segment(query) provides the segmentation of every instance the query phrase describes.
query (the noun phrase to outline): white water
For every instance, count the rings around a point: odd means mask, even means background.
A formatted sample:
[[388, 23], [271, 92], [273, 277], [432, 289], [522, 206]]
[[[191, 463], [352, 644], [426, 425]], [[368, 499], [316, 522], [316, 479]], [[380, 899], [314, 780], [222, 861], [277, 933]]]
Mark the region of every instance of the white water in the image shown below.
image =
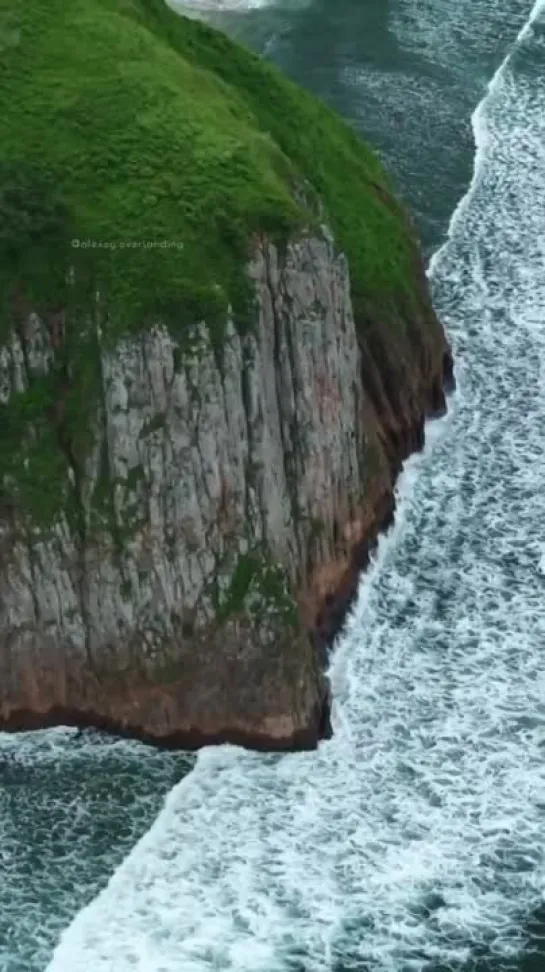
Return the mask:
[[214, 12], [232, 10], [244, 10], [261, 8], [269, 5], [270, 0], [170, 0], [170, 6], [178, 10], [183, 13], [194, 11], [199, 14], [210, 11]]
[[520, 0], [507, 4], [502, 0], [458, 0], [454, 3], [442, 4], [438, 15], [437, 0], [395, 0], [390, 19], [390, 27], [404, 50], [411, 50], [440, 67], [447, 61], [452, 70], [464, 71], [468, 53], [475, 52], [481, 64], [486, 64], [487, 55], [494, 55], [497, 49], [499, 23], [505, 29], [510, 29], [512, 38], [516, 36], [520, 25], [526, 20], [530, 1]]
[[[279, 0], [244, 0], [168, 0], [169, 5], [176, 11], [187, 15], [194, 14], [199, 17], [229, 11], [246, 11], [279, 4]], [[284, 6], [304, 6], [309, 0], [280, 0], [280, 4]]]
[[[492, 952], [508, 956], [521, 946], [521, 922], [544, 897], [545, 705], [545, 73], [521, 68], [519, 53], [503, 64], [473, 120], [478, 151], [471, 190], [454, 215], [447, 242], [430, 267], [436, 303], [455, 346], [459, 387], [448, 418], [428, 429], [428, 448], [406, 466], [396, 526], [383, 540], [333, 664], [335, 736], [316, 753], [266, 758], [227, 747], [201, 752], [195, 770], [172, 791], [156, 823], [119, 868], [106, 888], [65, 932], [49, 966], [50, 972], [307, 972], [400, 972], [423, 969], [429, 960], [462, 961], [473, 946], [487, 943]], [[540, 42], [528, 24], [517, 40], [516, 51]], [[541, 0], [532, 11], [533, 24], [545, 7]]]

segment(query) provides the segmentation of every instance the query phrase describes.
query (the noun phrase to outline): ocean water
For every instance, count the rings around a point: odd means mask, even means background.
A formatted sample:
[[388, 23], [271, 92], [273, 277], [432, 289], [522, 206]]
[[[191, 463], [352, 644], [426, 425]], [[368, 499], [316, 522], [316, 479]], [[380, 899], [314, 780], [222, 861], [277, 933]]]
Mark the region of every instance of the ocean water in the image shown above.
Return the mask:
[[164, 795], [191, 767], [195, 759], [182, 754], [162, 753], [127, 741], [109, 738], [96, 733], [79, 733], [73, 729], [0, 736], [0, 972], [40, 972], [46, 967], [56, 940], [73, 915], [96, 894], [160, 811]]
[[200, 12], [265, 53], [339, 109], [377, 144], [412, 209], [426, 249], [434, 300], [454, 345], [459, 387], [446, 418], [429, 426], [425, 452], [406, 463], [395, 525], [382, 541], [331, 665], [335, 736], [310, 755], [264, 756], [226, 747], [206, 749], [195, 759], [69, 730], [0, 738], [0, 972], [376, 972], [539, 972], [545, 968], [545, 240], [545, 1], [493, 0], [315, 0], [307, 5], [284, 3]]

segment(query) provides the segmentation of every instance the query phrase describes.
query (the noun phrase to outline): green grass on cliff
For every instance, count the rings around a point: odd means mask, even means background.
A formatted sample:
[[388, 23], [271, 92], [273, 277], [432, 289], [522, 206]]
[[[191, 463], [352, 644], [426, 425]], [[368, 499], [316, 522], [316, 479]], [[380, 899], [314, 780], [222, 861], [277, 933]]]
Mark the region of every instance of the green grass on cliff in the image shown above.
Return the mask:
[[[96, 279], [111, 311], [111, 326], [115, 331], [167, 312], [181, 324], [202, 309], [220, 308], [242, 297], [241, 273], [253, 233], [264, 231], [282, 239], [315, 220], [314, 192], [323, 200], [326, 218], [349, 257], [356, 295], [370, 299], [407, 285], [407, 243], [401, 222], [370, 185], [385, 181], [375, 157], [331, 111], [280, 76], [278, 72], [216, 31], [172, 12], [159, 0], [0, 0], [0, 253], [5, 286], [17, 276], [32, 299], [59, 300], [63, 269], [69, 261], [80, 267], [80, 276]], [[57, 213], [58, 223], [39, 217], [40, 196], [45, 214]], [[296, 201], [298, 190], [310, 184], [305, 204]], [[139, 242], [163, 245], [155, 248], [126, 247]], [[71, 248], [71, 238], [96, 246]], [[32, 197], [31, 213], [24, 212], [27, 198]]]
[[[0, 407], [0, 472], [9, 500], [47, 520], [56, 503], [65, 503], [67, 467], [77, 472], [90, 437], [90, 418], [98, 388], [96, 316], [99, 305], [104, 339], [115, 342], [122, 333], [161, 317], [182, 336], [200, 316], [221, 328], [228, 303], [234, 307], [238, 326], [247, 326], [252, 316], [244, 270], [255, 234], [264, 232], [280, 242], [323, 221], [330, 225], [349, 260], [358, 319], [389, 319], [388, 307], [411, 298], [413, 252], [404, 217], [383, 192], [386, 179], [375, 156], [337, 116], [249, 52], [208, 27], [171, 12], [161, 0], [0, 0], [0, 336], [32, 306], [44, 315], [64, 311], [67, 331], [63, 349], [50, 380]], [[37, 416], [40, 395], [47, 404]]]

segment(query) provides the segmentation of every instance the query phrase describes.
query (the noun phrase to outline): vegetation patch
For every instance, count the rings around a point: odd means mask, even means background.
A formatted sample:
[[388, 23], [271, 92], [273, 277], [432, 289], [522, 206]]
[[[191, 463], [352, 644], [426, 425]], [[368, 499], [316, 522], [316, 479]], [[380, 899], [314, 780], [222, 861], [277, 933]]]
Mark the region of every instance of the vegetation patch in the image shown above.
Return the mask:
[[384, 174], [375, 156], [333, 112], [282, 77], [275, 69], [210, 27], [174, 14], [159, 0], [0, 0], [0, 11], [8, 15], [19, 42], [0, 49], [0, 216], [0, 255], [12, 281], [19, 275], [32, 298], [57, 299], [62, 293], [67, 262], [78, 266], [83, 277], [92, 279], [108, 301], [110, 335], [143, 324], [149, 316], [166, 318], [183, 330], [184, 322], [216, 315], [231, 303], [243, 318], [247, 310], [244, 268], [255, 233], [283, 239], [318, 220], [317, 197], [350, 260], [356, 299], [368, 300], [407, 289], [409, 239], [398, 210], [373, 187], [387, 188]]
[[2, 472], [0, 495], [3, 504], [24, 509], [36, 524], [42, 526], [49, 523], [60, 506], [65, 505], [69, 495], [69, 465], [66, 456], [59, 447], [55, 425], [50, 419], [55, 401], [53, 376], [47, 376], [33, 382], [30, 390], [13, 395], [8, 405], [0, 405], [0, 468]]
[[223, 589], [217, 577], [212, 594], [218, 623], [223, 623], [232, 617], [244, 613], [258, 623], [277, 622], [294, 627], [298, 627], [298, 618], [297, 609], [291, 593], [291, 586], [286, 570], [280, 565], [272, 562], [268, 551], [262, 547], [256, 547], [247, 553], [239, 555], [234, 569], [230, 569], [228, 585]]

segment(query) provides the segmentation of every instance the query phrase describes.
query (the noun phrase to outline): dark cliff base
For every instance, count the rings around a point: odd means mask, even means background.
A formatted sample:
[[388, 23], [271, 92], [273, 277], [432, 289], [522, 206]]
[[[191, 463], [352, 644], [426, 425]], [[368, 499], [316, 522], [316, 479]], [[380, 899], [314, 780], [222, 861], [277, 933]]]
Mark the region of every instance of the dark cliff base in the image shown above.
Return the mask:
[[[222, 684], [214, 683], [212, 673], [205, 673], [193, 680], [187, 672], [178, 672], [171, 678], [133, 672], [101, 677], [86, 664], [68, 669], [60, 664], [58, 668], [40, 671], [38, 658], [33, 668], [37, 678], [30, 692], [21, 684], [21, 696], [29, 702], [28, 707], [0, 707], [0, 731], [18, 732], [65, 726], [95, 729], [169, 749], [196, 750], [206, 746], [227, 743], [263, 752], [283, 752], [315, 749], [318, 741], [331, 736], [329, 685], [316, 664], [315, 676], [309, 675], [304, 697], [298, 696], [292, 679], [287, 679], [280, 670], [280, 681], [270, 694], [260, 693], [244, 676], [244, 663], [233, 661], [232, 678]], [[316, 658], [306, 635], [300, 634], [309, 657]], [[304, 719], [289, 719], [290, 710], [302, 708]], [[193, 701], [203, 696], [208, 687], [208, 705], [194, 705]], [[301, 646], [293, 642], [294, 658], [300, 657]], [[282, 694], [282, 679], [290, 691], [288, 697]]]
[[65, 726], [82, 730], [93, 729], [144, 743], [157, 748], [186, 751], [196, 751], [207, 746], [229, 744], [260, 752], [286, 752], [309, 751], [316, 749], [319, 740], [331, 738], [330, 701], [326, 695], [321, 711], [316, 713], [316, 723], [290, 737], [276, 740], [265, 734], [254, 734], [228, 726], [208, 734], [196, 729], [172, 732], [163, 736], [157, 736], [136, 725], [128, 728], [114, 719], [101, 718], [95, 714], [60, 708], [53, 708], [43, 713], [23, 710], [14, 712], [6, 719], [0, 721], [0, 731], [17, 732], [41, 730]]

